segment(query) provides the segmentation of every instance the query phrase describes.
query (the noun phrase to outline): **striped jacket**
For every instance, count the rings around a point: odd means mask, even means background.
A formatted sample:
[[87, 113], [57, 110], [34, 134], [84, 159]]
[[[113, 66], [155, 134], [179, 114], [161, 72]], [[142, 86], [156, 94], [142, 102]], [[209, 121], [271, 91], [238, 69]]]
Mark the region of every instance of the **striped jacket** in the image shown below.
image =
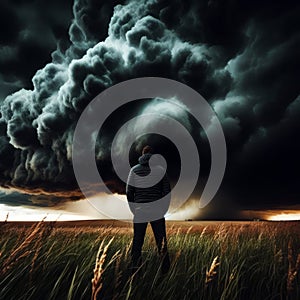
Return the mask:
[[[128, 178], [126, 187], [126, 191], [127, 199], [129, 203], [130, 208], [133, 214], [135, 214], [137, 205], [130, 205], [132, 203], [149, 203], [160, 199], [167, 195], [170, 199], [170, 184], [166, 174], [165, 169], [160, 166], [155, 166], [150, 169], [149, 165], [150, 153], [146, 153], [139, 158], [139, 163], [131, 169]], [[159, 182], [158, 179], [164, 174], [163, 178]], [[151, 186], [151, 182], [158, 182], [155, 184]], [[142, 205], [144, 210], [147, 205]]]

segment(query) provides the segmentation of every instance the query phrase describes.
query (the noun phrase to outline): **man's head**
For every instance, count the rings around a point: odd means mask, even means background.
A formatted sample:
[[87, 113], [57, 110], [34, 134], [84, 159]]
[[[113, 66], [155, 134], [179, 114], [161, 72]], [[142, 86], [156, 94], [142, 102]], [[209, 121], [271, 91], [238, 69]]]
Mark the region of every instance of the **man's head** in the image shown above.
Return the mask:
[[153, 150], [151, 146], [147, 145], [143, 147], [142, 153], [143, 155], [147, 153], [153, 153]]

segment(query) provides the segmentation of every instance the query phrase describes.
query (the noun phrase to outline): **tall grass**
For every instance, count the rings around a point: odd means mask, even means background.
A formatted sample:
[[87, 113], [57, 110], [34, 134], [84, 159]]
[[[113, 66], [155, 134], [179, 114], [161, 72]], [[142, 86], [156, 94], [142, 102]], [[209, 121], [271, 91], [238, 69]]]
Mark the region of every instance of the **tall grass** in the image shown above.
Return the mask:
[[69, 228], [59, 227], [59, 224], [48, 224], [41, 222], [31, 227], [13, 227], [8, 222], [0, 224], [0, 299], [156, 299], [300, 299], [300, 232], [299, 223], [248, 223], [236, 225], [225, 224], [204, 226], [198, 225], [189, 228], [174, 226], [167, 226], [168, 246], [172, 263], [169, 273], [162, 275], [158, 266], [159, 257], [156, 252], [154, 239], [150, 230], [148, 229], [143, 250], [143, 264], [138, 276], [132, 276], [129, 270], [132, 230], [108, 226], [96, 228], [89, 227]]

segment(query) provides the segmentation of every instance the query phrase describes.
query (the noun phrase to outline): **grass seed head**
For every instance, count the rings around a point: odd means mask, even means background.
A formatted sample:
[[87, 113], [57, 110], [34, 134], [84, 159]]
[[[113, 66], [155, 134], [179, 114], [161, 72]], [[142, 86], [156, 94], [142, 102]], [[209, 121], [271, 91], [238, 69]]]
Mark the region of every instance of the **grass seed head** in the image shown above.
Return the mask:
[[218, 267], [220, 263], [218, 261], [218, 256], [216, 256], [213, 260], [209, 270], [207, 271], [206, 272], [206, 276], [205, 283], [206, 285], [212, 281], [213, 281], [217, 273], [217, 267]]

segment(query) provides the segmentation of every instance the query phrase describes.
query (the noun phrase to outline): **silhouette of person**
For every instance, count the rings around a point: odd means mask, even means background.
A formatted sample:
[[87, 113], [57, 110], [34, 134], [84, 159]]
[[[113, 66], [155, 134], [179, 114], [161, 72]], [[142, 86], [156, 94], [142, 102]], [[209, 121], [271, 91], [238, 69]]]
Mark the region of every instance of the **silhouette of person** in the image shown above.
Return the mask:
[[[134, 232], [131, 253], [131, 267], [132, 273], [135, 273], [141, 265], [142, 261], [141, 253], [147, 226], [149, 220], [153, 231], [156, 243], [161, 260], [161, 272], [164, 274], [170, 269], [170, 261], [167, 246], [166, 228], [164, 216], [168, 210], [171, 198], [170, 188], [170, 184], [166, 174], [165, 169], [160, 166], [149, 166], [149, 160], [153, 153], [153, 149], [148, 145], [143, 148], [141, 157], [139, 157], [139, 164], [135, 165], [130, 171], [127, 182], [126, 189], [126, 193], [129, 206], [134, 216], [133, 225]], [[159, 176], [163, 179], [154, 181], [156, 184], [149, 186], [150, 181], [157, 178]]]

